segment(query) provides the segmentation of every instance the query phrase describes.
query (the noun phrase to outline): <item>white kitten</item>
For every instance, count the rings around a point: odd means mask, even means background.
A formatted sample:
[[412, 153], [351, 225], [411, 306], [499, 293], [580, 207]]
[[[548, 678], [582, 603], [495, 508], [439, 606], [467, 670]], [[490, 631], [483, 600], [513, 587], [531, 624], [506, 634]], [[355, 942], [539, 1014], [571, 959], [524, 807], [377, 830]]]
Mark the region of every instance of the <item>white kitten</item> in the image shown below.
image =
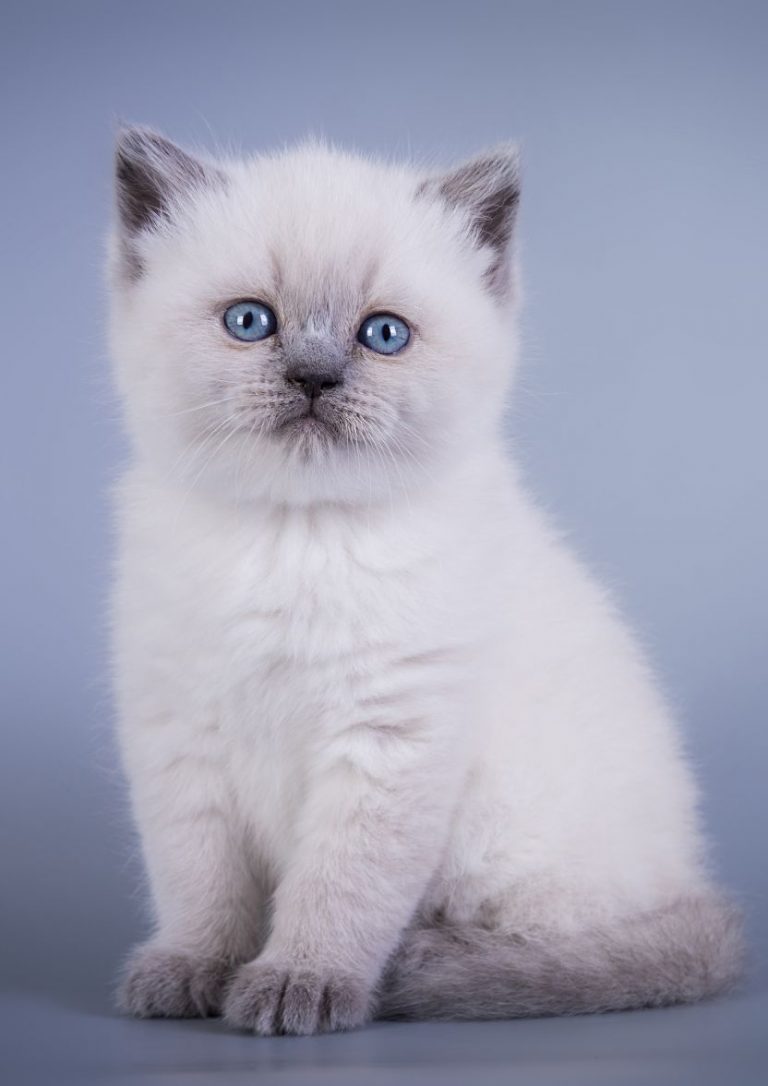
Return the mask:
[[119, 221], [113, 246], [113, 348], [135, 459], [117, 491], [120, 549], [114, 602], [116, 679], [121, 743], [152, 888], [156, 933], [130, 960], [122, 988], [122, 1006], [139, 1015], [202, 1015], [222, 1010], [230, 1024], [265, 1034], [351, 1028], [374, 1016], [485, 1017], [614, 1009], [698, 999], [726, 988], [740, 972], [740, 922], [710, 885], [703, 858], [693, 787], [669, 713], [623, 621], [524, 493], [504, 450], [503, 417], [516, 351], [511, 244], [519, 191], [515, 155], [503, 147], [437, 178], [315, 146], [241, 162], [203, 163], [148, 130], [123, 132], [117, 156]]

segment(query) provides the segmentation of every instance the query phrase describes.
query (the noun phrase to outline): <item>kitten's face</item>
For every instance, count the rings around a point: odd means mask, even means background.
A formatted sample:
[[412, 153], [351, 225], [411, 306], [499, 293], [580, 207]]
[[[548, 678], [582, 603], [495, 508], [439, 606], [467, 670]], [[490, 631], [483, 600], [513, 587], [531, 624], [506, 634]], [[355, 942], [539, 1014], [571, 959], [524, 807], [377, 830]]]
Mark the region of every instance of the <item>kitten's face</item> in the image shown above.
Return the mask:
[[125, 134], [118, 153], [121, 229], [115, 240], [113, 342], [129, 420], [140, 451], [182, 486], [210, 487], [243, 500], [263, 496], [285, 502], [386, 500], [393, 491], [434, 476], [498, 426], [514, 350], [507, 251], [517, 194], [513, 160], [507, 151], [477, 161], [449, 176], [426, 180], [412, 171], [380, 166], [312, 145], [269, 159], [205, 166], [153, 134], [132, 130]]

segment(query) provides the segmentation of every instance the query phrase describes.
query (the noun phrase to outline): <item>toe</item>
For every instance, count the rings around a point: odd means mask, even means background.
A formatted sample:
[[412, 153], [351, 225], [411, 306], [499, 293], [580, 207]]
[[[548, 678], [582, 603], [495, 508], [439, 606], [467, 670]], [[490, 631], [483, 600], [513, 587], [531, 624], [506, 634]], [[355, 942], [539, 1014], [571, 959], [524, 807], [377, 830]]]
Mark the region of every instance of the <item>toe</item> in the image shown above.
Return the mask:
[[348, 977], [332, 978], [325, 986], [321, 1016], [321, 1028], [330, 1031], [344, 1031], [358, 1028], [371, 1018], [371, 998], [368, 986], [353, 978]]
[[320, 1014], [324, 992], [322, 981], [314, 974], [306, 972], [293, 975], [286, 985], [279, 1009], [278, 1028], [283, 1033], [299, 1035], [305, 1035], [317, 1032], [320, 1026]]
[[240, 968], [227, 993], [224, 1009], [224, 1016], [228, 1024], [233, 1028], [253, 1031], [262, 1035], [271, 1035], [277, 1031], [277, 1019], [280, 1002], [287, 980], [286, 972], [275, 967], [252, 963]]

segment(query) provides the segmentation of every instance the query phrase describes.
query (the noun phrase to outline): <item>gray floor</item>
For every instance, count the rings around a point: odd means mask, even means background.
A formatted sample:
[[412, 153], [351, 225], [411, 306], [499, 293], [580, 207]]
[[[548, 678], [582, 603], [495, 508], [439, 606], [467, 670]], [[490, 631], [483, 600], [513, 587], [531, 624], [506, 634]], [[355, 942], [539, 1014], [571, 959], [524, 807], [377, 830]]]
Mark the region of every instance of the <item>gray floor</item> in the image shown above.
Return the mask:
[[713, 1004], [605, 1016], [484, 1023], [377, 1024], [352, 1034], [302, 1038], [256, 1039], [227, 1032], [218, 1021], [132, 1021], [115, 1016], [107, 1004], [90, 1006], [27, 994], [6, 995], [0, 999], [3, 1050], [0, 1070], [3, 1084], [69, 1084], [93, 1082], [155, 1086], [180, 1083], [202, 1086], [258, 1082], [263, 1085], [354, 1084], [413, 1086], [486, 1086], [515, 1083], [537, 1086], [650, 1086], [764, 1085], [768, 1079], [768, 998], [762, 986]]
[[228, 1034], [218, 1022], [139, 1022], [120, 1019], [106, 1010], [84, 1010], [30, 997], [5, 999], [1, 1007], [8, 1050], [3, 1059], [3, 1081], [11, 1084], [99, 1082], [156, 1084], [191, 1083], [197, 1086], [258, 1081], [263, 1084], [346, 1083], [459, 1086], [516, 1082], [554, 1086], [594, 1086], [601, 1083], [671, 1086], [737, 1083], [743, 1086], [766, 1083], [768, 1004], [765, 995], [742, 995], [722, 1004], [589, 1018], [488, 1023], [378, 1024], [354, 1034], [306, 1038], [258, 1039]]

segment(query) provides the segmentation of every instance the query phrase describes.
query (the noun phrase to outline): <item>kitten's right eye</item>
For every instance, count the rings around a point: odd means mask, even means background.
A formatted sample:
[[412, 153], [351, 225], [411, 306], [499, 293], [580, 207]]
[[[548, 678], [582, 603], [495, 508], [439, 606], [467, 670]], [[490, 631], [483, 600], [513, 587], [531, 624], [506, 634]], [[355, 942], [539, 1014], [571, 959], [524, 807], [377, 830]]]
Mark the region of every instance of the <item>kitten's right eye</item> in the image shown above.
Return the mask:
[[254, 300], [248, 300], [236, 303], [227, 308], [223, 316], [224, 325], [229, 333], [236, 339], [247, 342], [252, 342], [264, 339], [274, 334], [277, 329], [277, 322], [274, 312], [264, 304]]

